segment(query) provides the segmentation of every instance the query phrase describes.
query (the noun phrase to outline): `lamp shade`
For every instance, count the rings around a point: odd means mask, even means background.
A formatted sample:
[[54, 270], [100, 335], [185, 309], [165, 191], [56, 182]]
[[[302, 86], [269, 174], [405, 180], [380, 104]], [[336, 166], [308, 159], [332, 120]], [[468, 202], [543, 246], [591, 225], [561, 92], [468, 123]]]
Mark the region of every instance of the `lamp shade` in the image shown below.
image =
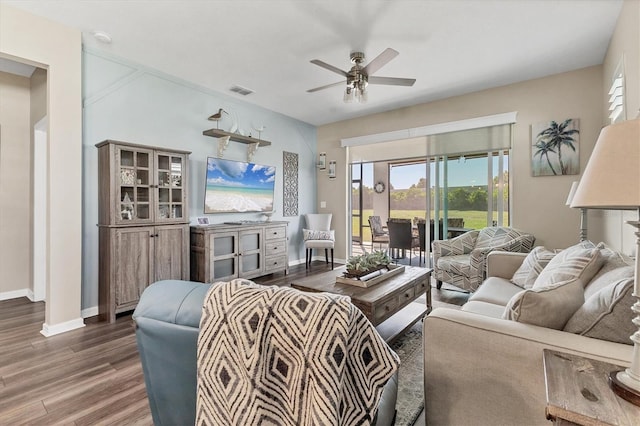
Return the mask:
[[572, 202], [574, 196], [577, 190], [579, 183], [578, 181], [574, 181], [570, 189], [565, 205], [566, 205], [570, 206]]
[[571, 202], [571, 208], [580, 208], [622, 210], [637, 210], [640, 206], [640, 119], [634, 119], [610, 125], [602, 129], [590, 158]]

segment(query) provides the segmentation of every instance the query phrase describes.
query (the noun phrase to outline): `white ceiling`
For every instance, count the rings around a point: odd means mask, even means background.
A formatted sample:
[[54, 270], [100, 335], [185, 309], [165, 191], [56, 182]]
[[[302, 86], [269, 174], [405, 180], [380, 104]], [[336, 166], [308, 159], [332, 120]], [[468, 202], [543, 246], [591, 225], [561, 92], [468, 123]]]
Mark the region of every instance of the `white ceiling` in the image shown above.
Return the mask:
[[[602, 64], [623, 0], [239, 0], [56, 0], [0, 0], [4, 3], [82, 30], [84, 46], [105, 51], [197, 84], [315, 125], [319, 125], [585, 67]], [[370, 85], [368, 104], [346, 104], [342, 102], [343, 86], [336, 87], [308, 94], [307, 89], [340, 81], [340, 76], [310, 63], [311, 59], [318, 59], [345, 70], [350, 68], [349, 53], [355, 50], [365, 51], [368, 62], [389, 46], [401, 53], [374, 75], [418, 79], [413, 87]], [[109, 33], [114, 41], [108, 45], [99, 43], [90, 33], [97, 30]], [[247, 97], [228, 92], [232, 85], [240, 85], [256, 91]]]

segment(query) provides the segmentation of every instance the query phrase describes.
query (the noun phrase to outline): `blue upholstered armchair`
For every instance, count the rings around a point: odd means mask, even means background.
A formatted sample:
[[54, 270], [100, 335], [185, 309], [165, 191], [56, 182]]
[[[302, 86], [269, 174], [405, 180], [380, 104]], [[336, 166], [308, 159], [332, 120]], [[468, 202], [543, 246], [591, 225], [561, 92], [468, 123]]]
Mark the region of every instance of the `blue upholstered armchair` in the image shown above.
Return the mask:
[[476, 290], [484, 280], [486, 276], [486, 260], [489, 253], [494, 250], [528, 253], [532, 249], [535, 242], [535, 236], [516, 229], [508, 227], [489, 227], [479, 230], [471, 231], [454, 238], [446, 240], [433, 240], [434, 277], [437, 281], [437, 288], [440, 289], [443, 281], [472, 292]]

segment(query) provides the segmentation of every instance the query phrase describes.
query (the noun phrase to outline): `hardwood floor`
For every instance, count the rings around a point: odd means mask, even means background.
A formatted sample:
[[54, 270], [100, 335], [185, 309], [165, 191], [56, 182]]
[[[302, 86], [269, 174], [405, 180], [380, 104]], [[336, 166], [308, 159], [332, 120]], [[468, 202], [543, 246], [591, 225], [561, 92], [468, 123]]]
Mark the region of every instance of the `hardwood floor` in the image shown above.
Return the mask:
[[[45, 315], [43, 302], [32, 303], [26, 298], [0, 301], [0, 425], [69, 425], [120, 425], [124, 424], [151, 425], [152, 420], [147, 400], [143, 375], [136, 345], [133, 322], [130, 314], [119, 316], [114, 324], [99, 322], [94, 318], [85, 319], [86, 327], [47, 338], [40, 334]], [[326, 270], [325, 262], [315, 262], [307, 272], [304, 265], [292, 266], [288, 275], [276, 274], [256, 279], [260, 283], [270, 285], [288, 285], [297, 278]], [[459, 304], [460, 295], [433, 288], [432, 292], [434, 301]]]
[[93, 424], [152, 423], [145, 392], [143, 376], [136, 346], [133, 325], [130, 315], [120, 318], [113, 324], [88, 320], [84, 328], [48, 338], [40, 334], [44, 317], [44, 302], [32, 303], [25, 298], [0, 302], [0, 424], [31, 424], [38, 425], [67, 424], [86, 425]]

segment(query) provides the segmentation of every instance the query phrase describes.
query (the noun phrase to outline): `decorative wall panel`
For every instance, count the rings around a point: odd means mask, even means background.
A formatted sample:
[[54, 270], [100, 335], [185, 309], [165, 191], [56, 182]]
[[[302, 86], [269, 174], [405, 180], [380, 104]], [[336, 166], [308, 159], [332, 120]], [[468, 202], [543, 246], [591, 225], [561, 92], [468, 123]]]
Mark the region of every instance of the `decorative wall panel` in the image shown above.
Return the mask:
[[284, 178], [283, 181], [283, 216], [298, 216], [298, 154], [285, 151], [283, 151]]

